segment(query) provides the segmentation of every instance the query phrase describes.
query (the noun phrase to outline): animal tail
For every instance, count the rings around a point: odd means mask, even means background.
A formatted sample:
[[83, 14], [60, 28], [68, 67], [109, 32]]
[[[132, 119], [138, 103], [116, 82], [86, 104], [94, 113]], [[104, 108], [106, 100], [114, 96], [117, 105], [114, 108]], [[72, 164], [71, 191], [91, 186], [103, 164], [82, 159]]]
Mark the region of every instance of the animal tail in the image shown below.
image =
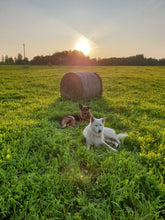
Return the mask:
[[116, 135], [118, 138], [119, 139], [121, 139], [127, 136], [129, 134], [125, 133], [120, 133]]

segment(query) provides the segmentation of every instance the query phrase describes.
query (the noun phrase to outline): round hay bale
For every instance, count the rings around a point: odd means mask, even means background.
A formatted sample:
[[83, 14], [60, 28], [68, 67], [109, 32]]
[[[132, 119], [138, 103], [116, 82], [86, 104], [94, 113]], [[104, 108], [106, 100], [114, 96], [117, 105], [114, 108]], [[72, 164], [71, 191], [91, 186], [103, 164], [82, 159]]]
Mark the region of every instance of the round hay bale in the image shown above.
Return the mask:
[[77, 100], [81, 100], [87, 98], [89, 98], [103, 94], [102, 93], [102, 81], [99, 75], [93, 72], [69, 72], [62, 77], [60, 85], [60, 90], [61, 96], [67, 98]]

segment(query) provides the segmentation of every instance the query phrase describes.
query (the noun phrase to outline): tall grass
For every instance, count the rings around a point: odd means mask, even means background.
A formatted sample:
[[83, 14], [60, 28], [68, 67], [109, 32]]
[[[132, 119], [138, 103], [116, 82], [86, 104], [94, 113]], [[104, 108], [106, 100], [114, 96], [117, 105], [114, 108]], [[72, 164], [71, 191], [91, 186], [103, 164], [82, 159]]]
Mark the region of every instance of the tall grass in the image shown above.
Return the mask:
[[[25, 68], [21, 66], [0, 66], [0, 189], [0, 219], [72, 219], [76, 220], [85, 219], [163, 219], [165, 215], [165, 187], [164, 183], [165, 169], [165, 92], [165, 67], [85, 67], [29, 66]], [[78, 103], [60, 97], [59, 88], [61, 77], [69, 71], [91, 71], [96, 72], [102, 77], [104, 90], [103, 96], [89, 100], [81, 101], [82, 104], [89, 105], [93, 114], [97, 117], [106, 117], [105, 125], [113, 128], [118, 132], [128, 132], [128, 136], [121, 142], [119, 153], [115, 153], [103, 147], [87, 149], [82, 133], [86, 124], [82, 124], [74, 128], [58, 129], [60, 117], [64, 114], [79, 112]]]

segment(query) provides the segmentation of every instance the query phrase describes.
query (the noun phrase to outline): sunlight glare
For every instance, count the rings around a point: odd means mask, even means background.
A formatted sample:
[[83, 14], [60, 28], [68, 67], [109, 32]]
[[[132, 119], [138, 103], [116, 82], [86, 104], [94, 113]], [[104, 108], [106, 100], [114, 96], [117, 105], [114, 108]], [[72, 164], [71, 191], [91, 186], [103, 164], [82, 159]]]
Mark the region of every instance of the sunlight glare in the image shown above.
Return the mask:
[[86, 55], [89, 53], [90, 49], [88, 42], [84, 40], [79, 41], [76, 45], [75, 48], [75, 49], [82, 52]]

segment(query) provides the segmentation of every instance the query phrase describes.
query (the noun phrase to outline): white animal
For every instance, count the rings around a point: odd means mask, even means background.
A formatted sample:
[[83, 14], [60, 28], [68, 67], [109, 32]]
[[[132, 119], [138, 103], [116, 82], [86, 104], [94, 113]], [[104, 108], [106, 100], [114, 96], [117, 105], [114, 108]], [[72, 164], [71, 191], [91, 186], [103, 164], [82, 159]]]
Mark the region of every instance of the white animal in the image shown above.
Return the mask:
[[102, 118], [98, 119], [93, 116], [91, 116], [90, 122], [87, 127], [83, 130], [83, 134], [86, 140], [87, 144], [87, 148], [90, 149], [90, 148], [93, 144], [94, 146], [105, 145], [109, 148], [114, 151], [117, 151], [108, 144], [105, 142], [110, 142], [114, 144], [117, 149], [120, 143], [120, 139], [125, 137], [126, 135], [127, 137], [127, 133], [124, 133], [116, 134], [115, 130], [111, 129], [113, 128], [104, 127], [105, 118]]

